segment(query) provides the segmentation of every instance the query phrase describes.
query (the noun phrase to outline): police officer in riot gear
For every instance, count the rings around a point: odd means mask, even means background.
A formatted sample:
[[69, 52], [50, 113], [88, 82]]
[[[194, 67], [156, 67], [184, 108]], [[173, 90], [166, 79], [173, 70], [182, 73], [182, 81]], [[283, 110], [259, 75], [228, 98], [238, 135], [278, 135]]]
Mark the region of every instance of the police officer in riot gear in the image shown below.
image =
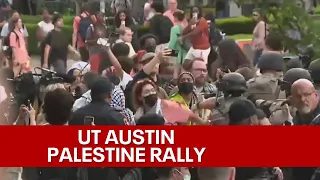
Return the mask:
[[261, 55], [260, 59], [257, 65], [259, 74], [255, 77], [251, 79], [247, 82], [248, 90], [248, 95], [250, 96], [254, 95], [257, 99], [271, 100], [275, 100], [278, 99], [280, 92], [280, 88], [278, 85], [279, 79], [283, 79], [282, 78], [285, 65], [284, 62], [283, 57], [281, 54], [272, 52], [268, 52]]
[[315, 59], [317, 60], [312, 61], [309, 66], [308, 69], [310, 73], [314, 83], [315, 87], [319, 93], [320, 91], [320, 59]]
[[212, 119], [211, 123], [215, 125], [228, 125], [228, 113], [230, 105], [236, 100], [240, 98], [246, 98], [243, 96], [247, 89], [247, 87], [245, 79], [241, 74], [232, 72], [232, 73], [225, 74], [217, 83], [218, 93], [216, 94], [223, 93], [223, 96], [210, 98], [201, 102], [197, 103], [192, 109], [213, 109], [212, 112]]
[[274, 101], [270, 100], [269, 101], [260, 99], [258, 100], [253, 100], [258, 107], [262, 109], [269, 118], [271, 124], [276, 125], [283, 125], [284, 123], [289, 124], [288, 122], [292, 123], [292, 117], [295, 116], [296, 110], [295, 108], [290, 105], [290, 101], [287, 98], [291, 95], [290, 90], [291, 92], [291, 85], [297, 80], [302, 78], [305, 79], [312, 81], [311, 75], [310, 75], [309, 71], [306, 70], [302, 68], [292, 68], [285, 73], [283, 77], [283, 80], [279, 81], [279, 83], [281, 90], [285, 92], [286, 98], [284, 99], [278, 99]]

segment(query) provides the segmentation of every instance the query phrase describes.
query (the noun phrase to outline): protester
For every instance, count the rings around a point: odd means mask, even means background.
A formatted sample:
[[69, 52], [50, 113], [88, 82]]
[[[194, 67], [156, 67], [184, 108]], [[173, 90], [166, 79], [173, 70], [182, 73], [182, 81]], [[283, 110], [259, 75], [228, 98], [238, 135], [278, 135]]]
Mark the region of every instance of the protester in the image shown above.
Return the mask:
[[251, 42], [251, 46], [252, 48], [255, 52], [253, 63], [255, 65], [257, 64], [264, 48], [265, 48], [265, 38], [267, 37], [268, 33], [268, 21], [266, 16], [261, 13], [260, 14], [260, 10], [254, 10], [253, 14], [253, 18], [256, 23], [257, 23], [253, 31], [253, 38]]
[[144, 5], [144, 19], [148, 21], [149, 20], [153, 17], [154, 13], [152, 10], [151, 5], [153, 2], [153, 0], [147, 0], [147, 1]]
[[28, 71], [30, 67], [30, 59], [26, 45], [26, 43], [23, 35], [20, 30], [21, 30], [22, 26], [22, 21], [23, 20], [20, 19], [16, 20], [12, 20], [11, 25], [11, 29], [9, 34], [10, 48], [12, 48], [12, 55], [10, 61], [11, 61], [15, 76], [17, 76], [22, 73]]
[[130, 0], [113, 0], [111, 3], [111, 8], [113, 12], [113, 13], [117, 13], [121, 10], [126, 9], [131, 10], [132, 8], [132, 4]]
[[170, 38], [170, 31], [173, 24], [168, 17], [167, 17], [163, 15], [164, 11], [164, 8], [162, 2], [154, 2], [151, 6], [151, 8], [155, 11], [155, 15], [150, 19], [150, 33], [154, 34], [158, 39], [159, 41], [157, 42], [158, 44], [156, 51], [161, 51], [167, 48], [168, 45], [166, 44], [169, 42]]
[[126, 27], [131, 29], [132, 33], [131, 38], [132, 36], [132, 40], [130, 40], [130, 43], [132, 43], [132, 46], [135, 51], [139, 50], [138, 36], [137, 31], [137, 27], [135, 22], [132, 16], [130, 11], [126, 9], [122, 9], [124, 10], [119, 10], [115, 17], [115, 24], [117, 29], [118, 27], [118, 31], [120, 34], [121, 30], [121, 29]]
[[208, 73], [205, 62], [201, 59], [194, 59], [194, 60], [190, 62], [186, 68], [187, 71], [191, 72], [195, 80], [196, 92], [196, 94], [201, 94], [205, 96], [215, 96], [217, 92], [217, 88], [213, 84], [209, 83], [205, 80], [207, 80]]
[[210, 68], [211, 70], [211, 76], [215, 78], [216, 80], [216, 76], [218, 68], [224, 72], [228, 72], [229, 71], [233, 72], [242, 67], [247, 67], [252, 68], [252, 64], [234, 40], [230, 39], [222, 39], [218, 44], [218, 52], [217, 50], [218, 55], [217, 59], [212, 63]]
[[181, 10], [177, 9], [178, 4], [176, 0], [168, 0], [168, 3], [169, 9], [163, 13], [163, 15], [169, 18], [174, 25], [176, 25], [176, 22], [174, 18], [174, 13]]
[[150, 33], [148, 33], [140, 37], [140, 47], [141, 49], [146, 51], [149, 52], [155, 52], [157, 44], [158, 40], [159, 41], [156, 36]]
[[173, 79], [177, 79], [178, 75], [180, 72], [182, 68], [182, 63], [183, 65], [185, 61], [185, 57], [188, 51], [180, 42], [178, 39], [182, 34], [183, 29], [185, 28], [183, 24], [183, 22], [185, 18], [184, 13], [180, 11], [178, 11], [173, 13], [175, 27], [174, 25], [171, 29], [170, 38], [170, 40], [168, 44], [168, 48], [173, 50], [178, 51], [178, 55], [175, 60], [175, 68], [173, 76]]
[[54, 25], [54, 30], [53, 30], [49, 33], [44, 41], [45, 46], [44, 53], [44, 58], [43, 67], [45, 68], [49, 68], [53, 65], [54, 70], [59, 73], [65, 74], [67, 70], [67, 59], [68, 53], [69, 51], [79, 56], [79, 53], [68, 43], [66, 35], [63, 31], [64, 22], [63, 21], [63, 17], [57, 14], [53, 18], [52, 22]]
[[[89, 53], [85, 43], [85, 38], [84, 40], [81, 36], [82, 31], [87, 31], [87, 30], [91, 23], [92, 25], [91, 13], [90, 15], [91, 11], [90, 3], [83, 3], [82, 6], [82, 11], [80, 16], [76, 16], [74, 19], [73, 26], [72, 45], [73, 48], [76, 49], [78, 48], [81, 56], [81, 60], [87, 62], [89, 59]], [[84, 24], [81, 26], [79, 25]], [[80, 22], [83, 21], [83, 23]]]
[[192, 7], [191, 10], [191, 18], [187, 27], [183, 29], [183, 36], [180, 37], [179, 40], [181, 43], [185, 40], [190, 40], [192, 45], [189, 50], [185, 58], [188, 60], [192, 60], [196, 58], [203, 59], [206, 64], [208, 63], [208, 58], [210, 51], [209, 33], [209, 29], [207, 21], [202, 17], [202, 9], [198, 7]]
[[[125, 92], [126, 98], [126, 104], [129, 109], [134, 110], [133, 103], [131, 98], [132, 98], [133, 87], [137, 82], [146, 78], [148, 78], [154, 82], [158, 82], [158, 78], [157, 74], [159, 66], [159, 63], [164, 60], [164, 58], [170, 54], [172, 52], [169, 50], [168, 50], [161, 52], [163, 51], [156, 53], [158, 54], [152, 53], [148, 53], [143, 56], [141, 62], [140, 60], [139, 64], [137, 68], [139, 72], [133, 77], [133, 80], [128, 83], [124, 92]], [[166, 98], [167, 99], [168, 97], [164, 90], [160, 87], [158, 88], [160, 93], [161, 90], [161, 92], [162, 98]]]
[[[11, 28], [9, 28], [13, 25], [10, 25], [10, 22], [13, 21], [19, 21], [17, 20], [21, 19], [20, 15], [18, 11], [12, 11], [12, 15], [8, 22], [6, 22], [2, 28], [1, 33], [1, 37], [4, 38], [8, 36], [11, 31]], [[29, 35], [27, 29], [25, 25], [22, 25], [21, 29], [22, 29], [23, 36], [28, 47], [28, 39]]]
[[274, 33], [270, 33], [266, 36], [265, 41], [265, 49], [264, 47], [263, 53], [268, 52], [277, 52], [281, 54], [285, 53], [284, 52], [284, 47], [283, 40], [280, 34]]
[[123, 42], [125, 42], [129, 47], [130, 48], [129, 57], [134, 57], [134, 56], [136, 53], [131, 43], [133, 39], [133, 33], [131, 29], [126, 27], [119, 29], [119, 36], [120, 34], [118, 41], [117, 39], [116, 43]]
[[[157, 92], [157, 86], [150, 80], [147, 79], [145, 80], [138, 81], [133, 89], [132, 93], [134, 109], [136, 113], [135, 114], [135, 119], [138, 119], [146, 113], [154, 113], [158, 114], [161, 113], [161, 109], [160, 104], [161, 100], [158, 97], [162, 95]], [[162, 97], [163, 99], [163, 94]]]
[[90, 26], [87, 31], [86, 42], [89, 52], [89, 60], [91, 68], [92, 71], [97, 72], [98, 72], [100, 63], [103, 61], [107, 61], [107, 56], [104, 50], [104, 46], [101, 45], [97, 43], [100, 37], [101, 38], [107, 38], [108, 36], [108, 30], [104, 20], [104, 13], [103, 13], [99, 11], [95, 14], [96, 20]]
[[181, 73], [178, 79], [178, 88], [171, 91], [170, 100], [183, 104], [185, 107], [191, 109], [191, 107], [195, 105], [203, 100], [203, 96], [199, 94], [196, 94], [195, 89], [194, 83], [195, 81], [191, 73], [187, 72], [182, 72], [184, 73]]
[[41, 102], [40, 104], [40, 108], [39, 113], [36, 119], [36, 124], [39, 125], [43, 125], [49, 123], [46, 120], [45, 114], [43, 113], [43, 109], [44, 99], [45, 95], [49, 92], [51, 92], [57, 89], [62, 89], [66, 90], [64, 85], [59, 83], [55, 83], [57, 84], [51, 84], [46, 87], [45, 90], [43, 97], [43, 99], [41, 99], [37, 100]]
[[112, 99], [110, 104], [111, 106], [112, 107], [123, 115], [124, 119], [125, 126], [126, 125], [136, 125], [133, 112], [128, 108], [125, 107], [125, 98], [123, 90], [119, 88], [115, 88], [112, 93]]
[[38, 27], [36, 33], [37, 38], [38, 42], [38, 46], [39, 48], [42, 42], [46, 37], [49, 32], [54, 29], [54, 25], [52, 23], [52, 17], [48, 9], [44, 9], [42, 15], [43, 20], [38, 23]]
[[109, 78], [101, 77], [93, 83], [91, 90], [91, 97], [92, 101], [87, 105], [79, 109], [74, 112], [72, 117], [69, 122], [70, 125], [84, 125], [85, 123], [84, 121], [85, 117], [90, 117], [92, 120], [91, 124], [98, 125], [124, 125], [124, 117], [118, 112], [110, 106], [112, 99], [111, 95], [113, 88], [114, 90], [114, 85], [110, 82]]

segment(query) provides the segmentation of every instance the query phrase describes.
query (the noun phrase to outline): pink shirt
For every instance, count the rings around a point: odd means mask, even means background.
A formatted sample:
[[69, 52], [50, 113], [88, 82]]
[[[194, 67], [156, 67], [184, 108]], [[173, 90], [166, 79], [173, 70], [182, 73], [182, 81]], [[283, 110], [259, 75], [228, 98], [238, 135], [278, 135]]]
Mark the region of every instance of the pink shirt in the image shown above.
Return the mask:
[[[20, 63], [26, 63], [28, 64], [30, 58], [28, 54], [27, 47], [26, 49], [26, 44], [23, 33], [20, 32], [15, 30], [16, 34], [13, 32], [10, 33], [10, 47], [14, 47], [15, 49], [15, 60]], [[17, 34], [18, 36], [18, 41], [17, 38]]]
[[[89, 16], [88, 15], [87, 13], [83, 13], [79, 16], [76, 16], [73, 23], [73, 31], [78, 32], [79, 24], [81, 19], [80, 16], [85, 17]], [[82, 39], [78, 33], [77, 40], [77, 47], [84, 47], [86, 45], [84, 41]]]

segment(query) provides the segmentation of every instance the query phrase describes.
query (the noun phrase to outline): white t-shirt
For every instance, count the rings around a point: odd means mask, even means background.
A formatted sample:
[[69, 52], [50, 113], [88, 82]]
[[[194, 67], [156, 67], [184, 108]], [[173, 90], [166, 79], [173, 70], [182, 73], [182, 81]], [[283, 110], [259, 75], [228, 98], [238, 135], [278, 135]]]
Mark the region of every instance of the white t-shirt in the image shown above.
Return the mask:
[[[128, 57], [133, 57], [136, 53], [131, 43], [127, 42], [124, 43], [128, 45], [130, 49]], [[115, 41], [117, 42], [115, 43], [125, 42], [121, 39], [119, 39]]]
[[75, 63], [68, 69], [68, 73], [71, 69], [77, 69], [82, 70], [82, 74], [84, 74], [90, 71], [90, 64], [86, 63], [88, 62], [79, 61]]
[[[9, 34], [9, 23], [5, 23], [1, 31], [1, 37], [7, 37]], [[24, 37], [28, 37], [29, 36], [26, 26], [23, 26], [25, 27], [21, 30], [23, 33]]]
[[54, 24], [53, 26], [52, 22], [47, 23], [43, 21], [42, 21], [38, 23], [38, 25], [40, 28], [43, 34], [44, 33], [46, 35], [52, 30], [54, 29]]
[[124, 89], [125, 89], [127, 84], [132, 80], [134, 79], [129, 75], [129, 74], [124, 71], [123, 72], [123, 76], [121, 80], [120, 81], [119, 85]]

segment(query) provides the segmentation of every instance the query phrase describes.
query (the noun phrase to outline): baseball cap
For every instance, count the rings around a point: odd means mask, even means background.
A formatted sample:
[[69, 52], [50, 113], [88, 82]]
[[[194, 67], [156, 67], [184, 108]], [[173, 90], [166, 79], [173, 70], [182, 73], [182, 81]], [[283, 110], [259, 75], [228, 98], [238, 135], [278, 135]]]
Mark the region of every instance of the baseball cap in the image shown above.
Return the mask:
[[242, 120], [249, 118], [252, 116], [256, 115], [260, 117], [261, 115], [261, 114], [255, 106], [250, 100], [244, 99], [241, 99], [237, 100], [233, 103], [231, 105], [229, 109], [228, 116], [229, 114], [229, 125], [235, 125], [239, 124]]
[[114, 87], [114, 86], [110, 80], [106, 77], [99, 77], [93, 84], [91, 90], [91, 95], [92, 99], [97, 98], [104, 94], [110, 94]]
[[156, 54], [152, 52], [147, 52], [149, 53], [144, 54], [141, 59], [141, 62], [146, 60], [150, 60], [156, 56]]

